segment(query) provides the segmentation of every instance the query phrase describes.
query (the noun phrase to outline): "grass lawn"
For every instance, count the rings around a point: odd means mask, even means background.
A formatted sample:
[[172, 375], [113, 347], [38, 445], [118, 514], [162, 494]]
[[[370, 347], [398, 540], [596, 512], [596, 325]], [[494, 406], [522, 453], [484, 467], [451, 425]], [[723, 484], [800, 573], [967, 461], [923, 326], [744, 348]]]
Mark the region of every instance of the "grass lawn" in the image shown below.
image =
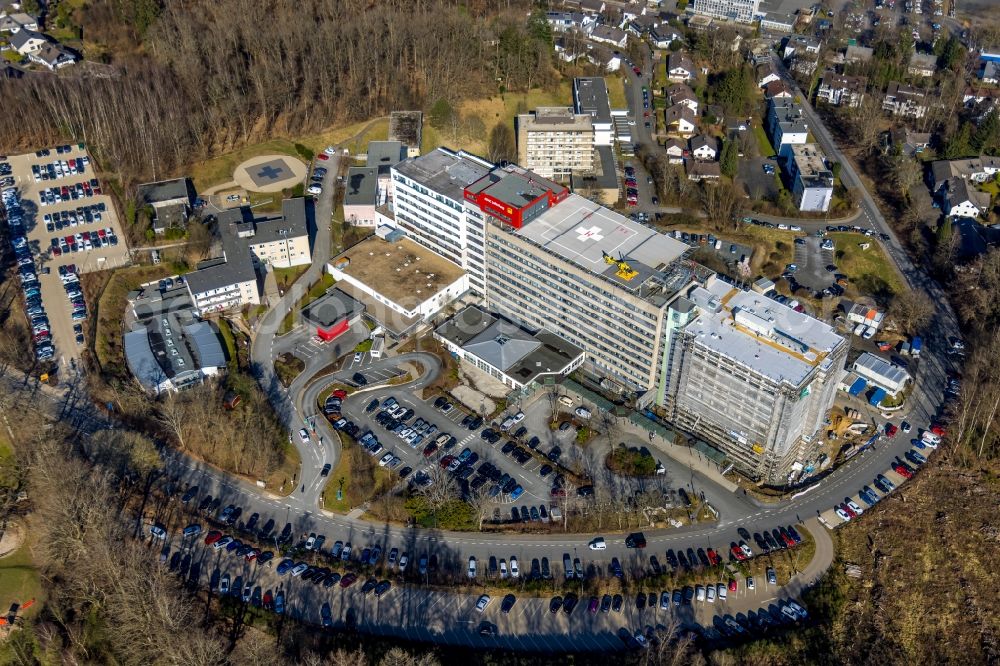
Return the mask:
[[[391, 488], [395, 481], [395, 473], [378, 466], [376, 459], [369, 455], [357, 444], [342, 436], [343, 448], [338, 466], [331, 471], [324, 495], [324, 508], [330, 511], [344, 514], [370, 500], [375, 496]], [[337, 490], [343, 487], [343, 499], [337, 501]]]
[[295, 306], [284, 318], [278, 331], [278, 335], [283, 335], [289, 332], [294, 328], [295, 318], [301, 308], [312, 301], [317, 299], [325, 293], [335, 282], [332, 276], [324, 273], [319, 281], [312, 285]]
[[[556, 91], [552, 92], [541, 89], [533, 89], [524, 93], [508, 93], [491, 97], [465, 101], [457, 108], [462, 117], [475, 116], [480, 120], [485, 130], [482, 136], [457, 137], [461, 148], [470, 152], [481, 155], [486, 153], [489, 132], [497, 122], [503, 122], [513, 127], [513, 119], [519, 113], [525, 113], [540, 106], [566, 106], [572, 104], [572, 88], [570, 79], [561, 83]], [[450, 130], [436, 130], [425, 123], [423, 144], [430, 148], [450, 144], [457, 149], [456, 139]], [[433, 135], [429, 134], [428, 130], [432, 131]]]
[[[0, 559], [0, 607], [5, 613], [14, 602], [21, 605], [30, 600], [35, 599], [35, 604], [24, 613], [28, 615], [35, 614], [42, 605], [41, 598], [43, 591], [38, 573], [31, 558], [29, 543], [25, 542], [19, 549], [8, 556]], [[29, 530], [27, 526], [22, 526], [23, 530]]]
[[237, 353], [234, 336], [231, 328], [229, 322], [224, 319], [219, 319], [217, 324], [226, 349], [227, 361], [234, 366], [237, 362]]
[[275, 268], [273, 270], [278, 287], [286, 291], [292, 284], [296, 282], [301, 275], [304, 274], [309, 267], [308, 265], [295, 266], [284, 268]]
[[991, 180], [984, 183], [979, 184], [979, 189], [984, 192], [989, 193], [994, 200], [1000, 195], [1000, 184], [995, 180]]
[[5, 430], [0, 430], [0, 486], [10, 488], [15, 488], [18, 484], [16, 465], [14, 458], [14, 452]]
[[93, 344], [95, 353], [100, 364], [107, 369], [108, 365], [119, 365], [124, 374], [124, 362], [122, 340], [122, 316], [126, 306], [128, 293], [142, 284], [171, 275], [171, 266], [162, 263], [154, 266], [145, 266], [141, 265], [118, 269], [113, 272], [102, 292], [98, 301], [96, 331]]
[[625, 94], [624, 78], [620, 76], [610, 76], [605, 79], [608, 86], [610, 105], [612, 109], [627, 108], [627, 102]]
[[[901, 279], [886, 256], [879, 243], [852, 233], [828, 233], [828, 238], [833, 239], [835, 246], [835, 262], [841, 272], [847, 275], [854, 286], [862, 293], [882, 300], [903, 290]], [[867, 250], [862, 250], [859, 244], [867, 241], [870, 245]]]
[[762, 157], [770, 157], [776, 154], [768, 138], [764, 129], [761, 125], [754, 125], [753, 131], [758, 143], [760, 153]]
[[[189, 171], [197, 191], [231, 181], [234, 169], [240, 163], [253, 157], [268, 154], [280, 154], [293, 156], [308, 161], [296, 148], [296, 144], [300, 144], [315, 154], [326, 146], [344, 144], [352, 153], [361, 152], [369, 140], [385, 140], [388, 135], [388, 118], [381, 118], [359, 122], [328, 130], [323, 132], [294, 139], [275, 139], [254, 145], [201, 162], [191, 165]], [[271, 198], [272, 195], [259, 195], [264, 198]]]

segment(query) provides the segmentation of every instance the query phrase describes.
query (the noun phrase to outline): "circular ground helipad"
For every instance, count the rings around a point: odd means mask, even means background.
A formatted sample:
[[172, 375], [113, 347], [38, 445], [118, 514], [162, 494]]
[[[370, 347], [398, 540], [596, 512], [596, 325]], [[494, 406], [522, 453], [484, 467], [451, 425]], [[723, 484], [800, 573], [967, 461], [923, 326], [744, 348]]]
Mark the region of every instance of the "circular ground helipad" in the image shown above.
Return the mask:
[[264, 155], [252, 158], [242, 163], [235, 168], [233, 177], [238, 185], [248, 191], [264, 193], [277, 192], [287, 188], [291, 188], [303, 181], [308, 173], [308, 166], [299, 159], [285, 155]]

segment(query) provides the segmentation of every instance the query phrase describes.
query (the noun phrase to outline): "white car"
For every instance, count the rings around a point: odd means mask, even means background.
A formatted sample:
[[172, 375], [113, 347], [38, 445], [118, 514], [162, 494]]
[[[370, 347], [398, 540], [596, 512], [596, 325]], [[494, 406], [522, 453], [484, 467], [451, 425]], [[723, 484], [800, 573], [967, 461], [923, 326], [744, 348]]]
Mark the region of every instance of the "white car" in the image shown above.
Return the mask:
[[154, 538], [159, 539], [165, 539], [166, 535], [166, 531], [162, 526], [158, 525], [152, 525], [150, 528], [150, 532]]
[[850, 515], [840, 507], [838, 506], [834, 508], [836, 515], [841, 518], [845, 522], [849, 522], [851, 519]]
[[500, 576], [501, 579], [506, 579], [508, 574], [508, 569], [506, 561], [502, 558], [499, 562]]
[[336, 148], [333, 146], [327, 146], [323, 151], [325, 155], [331, 156], [335, 155], [337, 152]]
[[311, 184], [307, 190], [308, 193], [314, 195], [318, 195], [322, 193], [322, 187], [318, 184]]
[[491, 602], [491, 596], [484, 594], [479, 597], [476, 606], [476, 610], [481, 613], [484, 612]]
[[312, 550], [315, 544], [316, 540], [316, 535], [311, 532], [304, 545], [306, 550]]
[[405, 572], [408, 564], [408, 555], [404, 552], [399, 559], [398, 567], [400, 572]]
[[512, 578], [519, 578], [519, 573], [518, 562], [516, 557], [512, 556], [510, 559], [510, 574]]
[[308, 431], [304, 428], [301, 428], [298, 433], [300, 438], [303, 443], [309, 443], [310, 439]]
[[705, 601], [706, 595], [705, 588], [701, 585], [696, 585], [696, 601]]
[[213, 544], [213, 550], [219, 550], [225, 547], [234, 540], [231, 536], [224, 536], [223, 538]]
[[467, 576], [471, 579], [475, 579], [477, 575], [477, 565], [476, 558], [472, 555], [469, 559]]
[[512, 416], [514, 425], [515, 424], [519, 423], [525, 418], [525, 414], [523, 412], [519, 411], [519, 412]]
[[356, 364], [361, 362], [363, 357], [363, 353], [361, 352], [355, 352], [353, 362]]
[[753, 590], [755, 589], [755, 585], [753, 577], [748, 577], [746, 580], [746, 586], [748, 590]]
[[860, 516], [864, 512], [862, 508], [858, 504], [852, 500], [847, 500], [846, 504], [850, 507], [850, 509]]
[[590, 418], [592, 414], [589, 410], [584, 407], [578, 407], [575, 411], [576, 415], [581, 418]]
[[726, 584], [720, 582], [717, 585], [717, 595], [720, 603], [726, 601], [728, 593]]
[[589, 545], [590, 550], [606, 550], [607, 546], [604, 538], [602, 537], [596, 537]]
[[392, 461], [393, 457], [393, 453], [387, 453], [379, 460], [379, 466], [384, 467]]
[[753, 558], [753, 552], [751, 548], [745, 543], [741, 541], [739, 546], [744, 555], [748, 558]]
[[716, 587], [711, 584], [707, 586], [706, 593], [706, 601], [709, 603], [714, 603], [716, 596]]
[[291, 576], [295, 577], [299, 576], [306, 571], [309, 567], [306, 563], [301, 563], [294, 567], [290, 572]]

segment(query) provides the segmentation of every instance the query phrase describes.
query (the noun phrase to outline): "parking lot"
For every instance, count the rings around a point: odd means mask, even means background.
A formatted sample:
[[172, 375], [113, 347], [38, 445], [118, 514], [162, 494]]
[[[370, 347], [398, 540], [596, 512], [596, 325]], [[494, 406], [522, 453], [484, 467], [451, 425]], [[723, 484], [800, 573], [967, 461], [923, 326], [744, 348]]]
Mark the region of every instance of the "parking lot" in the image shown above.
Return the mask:
[[754, 200], [774, 200], [778, 193], [778, 184], [775, 174], [765, 173], [765, 165], [770, 165], [777, 173], [778, 165], [777, 160], [760, 157], [754, 158], [748, 158], [739, 161], [737, 180], [742, 184], [748, 197]]
[[[559, 442], [571, 440], [576, 431], [558, 432], [527, 418], [492, 441], [483, 438], [481, 433], [492, 424], [485, 422], [473, 431], [462, 421], [475, 416], [457, 405], [446, 413], [434, 405], [435, 397], [422, 401], [406, 391], [393, 391], [389, 386], [348, 399], [343, 414], [359, 427], [360, 431], [372, 430], [381, 445], [380, 457], [390, 452], [401, 460], [392, 466], [398, 471], [410, 467], [409, 480], [428, 474], [433, 465], [455, 466], [453, 472], [473, 490], [483, 487], [489, 488], [502, 480], [511, 489], [496, 496], [500, 520], [513, 520], [511, 510], [518, 509], [518, 520], [546, 520], [553, 482], [558, 472], [558, 466], [539, 458], [549, 455]], [[382, 402], [393, 397], [399, 406], [413, 412], [405, 423], [411, 426], [422, 421], [433, 425], [436, 429], [431, 435], [423, 437], [410, 445], [375, 420], [382, 409], [367, 413], [363, 410], [374, 397]], [[443, 442], [425, 455], [425, 448], [442, 438], [442, 434], [454, 437], [454, 443]], [[473, 462], [460, 468], [454, 461], [467, 449], [466, 460], [474, 454]], [[528, 454], [533, 437], [538, 437], [535, 448], [540, 455]], [[519, 485], [523, 492], [513, 499], [510, 492]], [[489, 475], [483, 472], [483, 464], [498, 470]], [[522, 464], [513, 457], [518, 446], [521, 450]], [[379, 381], [368, 371], [363, 372], [369, 381]], [[353, 359], [349, 358], [344, 369], [353, 369]], [[499, 505], [512, 503], [517, 505], [503, 509]], [[478, 468], [479, 475], [473, 476], [472, 468]], [[540, 474], [545, 466], [545, 475]]]
[[[448, 591], [403, 584], [403, 573], [387, 561], [391, 554], [381, 552], [382, 576], [374, 576], [362, 566], [348, 585], [342, 574], [323, 567], [299, 564], [294, 570], [278, 556], [263, 564], [240, 555], [250, 546], [218, 547], [205, 545], [203, 533], [188, 537], [166, 535], [166, 542], [152, 540], [151, 547], [160, 548], [163, 565], [195, 585], [208, 587], [213, 595], [230, 595], [234, 602], [274, 611], [274, 601], [280, 594], [283, 613], [319, 626], [399, 636], [414, 640], [485, 647], [496, 646], [532, 652], [561, 652], [617, 650], [634, 643], [619, 637], [623, 628], [631, 635], [651, 632], [650, 627], [671, 626], [675, 619], [682, 627], [695, 628], [710, 638], [794, 622], [783, 610], [788, 595], [760, 575], [752, 590], [739, 574], [728, 586], [721, 580], [710, 586], [723, 591], [713, 595], [703, 594], [707, 587], [647, 590], [617, 594], [611, 591], [591, 596], [571, 586], [557, 595], [530, 596], [521, 594], [516, 586], [503, 589], [486, 588]], [[416, 573], [418, 553], [395, 552], [412, 562], [408, 574]], [[526, 561], [521, 565], [522, 579], [529, 569]], [[506, 605], [502, 603], [506, 594], [513, 596]]]
[[96, 178], [93, 162], [82, 143], [9, 157], [15, 184], [20, 194], [28, 242], [38, 263], [41, 298], [47, 313], [57, 357], [67, 364], [79, 356], [84, 344], [78, 341], [73, 324], [86, 324], [81, 320], [72, 320], [74, 308], [63, 285], [64, 281], [59, 269], [74, 265], [77, 274], [117, 267], [129, 263], [129, 255], [117, 211], [111, 198]]

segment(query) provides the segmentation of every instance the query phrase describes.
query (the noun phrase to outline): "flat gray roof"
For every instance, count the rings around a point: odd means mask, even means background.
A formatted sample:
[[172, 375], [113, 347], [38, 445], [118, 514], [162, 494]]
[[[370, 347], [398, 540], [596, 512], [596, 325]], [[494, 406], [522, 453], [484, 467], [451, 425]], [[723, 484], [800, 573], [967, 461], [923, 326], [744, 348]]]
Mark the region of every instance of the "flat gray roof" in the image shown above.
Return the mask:
[[482, 159], [463, 151], [453, 152], [444, 148], [438, 148], [428, 154], [406, 160], [396, 165], [395, 170], [399, 173], [446, 197], [458, 202], [464, 201], [464, 188], [486, 176], [493, 169], [493, 165]]
[[185, 199], [189, 205], [193, 202], [195, 192], [188, 178], [175, 179], [142, 184], [138, 186], [137, 191], [143, 202], [149, 205], [154, 205], [161, 202], [172, 201], [176, 199]]
[[388, 174], [391, 167], [403, 160], [406, 156], [402, 142], [398, 141], [371, 141], [368, 145], [367, 159], [366, 166], [377, 169], [379, 174]]
[[521, 382], [527, 384], [540, 375], [558, 373], [585, 352], [582, 349], [544, 329], [534, 332], [527, 330], [500, 316], [487, 313], [474, 306], [469, 306], [435, 330], [437, 334]]
[[609, 97], [605, 79], [601, 77], [579, 77], [574, 79], [574, 104], [576, 112], [590, 114], [595, 122], [602, 123], [611, 123], [612, 121]]
[[348, 171], [345, 187], [345, 194], [343, 204], [347, 206], [354, 205], [375, 205], [377, 196], [377, 181], [378, 167], [351, 167]]
[[324, 328], [331, 326], [345, 317], [349, 319], [357, 314], [365, 311], [365, 305], [339, 289], [330, 289], [326, 294], [308, 304], [301, 312], [303, 318], [314, 324]]
[[592, 186], [601, 189], [619, 189], [619, 181], [615, 166], [613, 146], [595, 146], [595, 153], [597, 158], [596, 162], [599, 166], [594, 172], [578, 176], [574, 173], [571, 178], [574, 189], [581, 189]]
[[[584, 269], [613, 281], [627, 289], [636, 290], [652, 274], [661, 270], [681, 257], [690, 249], [688, 245], [637, 223], [626, 217], [576, 194], [570, 194], [566, 199], [552, 207], [516, 231], [519, 236], [525, 238], [564, 259]], [[639, 275], [629, 281], [617, 277], [617, 266], [607, 263], [604, 258], [605, 253], [615, 259], [623, 258]]]

